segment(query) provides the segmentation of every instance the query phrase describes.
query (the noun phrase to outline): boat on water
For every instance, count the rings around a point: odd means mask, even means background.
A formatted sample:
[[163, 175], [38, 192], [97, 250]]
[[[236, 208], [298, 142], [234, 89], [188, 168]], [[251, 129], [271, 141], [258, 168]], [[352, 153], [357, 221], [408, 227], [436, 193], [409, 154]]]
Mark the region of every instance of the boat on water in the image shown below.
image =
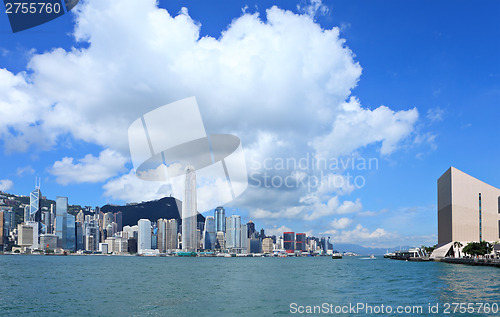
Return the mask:
[[384, 254], [384, 258], [391, 258], [395, 256], [395, 252], [390, 252], [387, 250], [388, 251]]
[[333, 259], [342, 259], [342, 254], [340, 253], [333, 253], [332, 258]]
[[376, 259], [376, 257], [372, 254], [371, 256], [370, 254], [370, 259]]

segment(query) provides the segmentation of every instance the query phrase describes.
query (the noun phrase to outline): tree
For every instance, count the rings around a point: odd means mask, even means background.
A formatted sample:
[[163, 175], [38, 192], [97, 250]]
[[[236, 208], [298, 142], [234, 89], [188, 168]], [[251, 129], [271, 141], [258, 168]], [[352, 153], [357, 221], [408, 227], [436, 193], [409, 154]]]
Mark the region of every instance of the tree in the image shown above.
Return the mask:
[[431, 254], [433, 252], [437, 245], [426, 247], [428, 246], [423, 245], [422, 244], [421, 249], [424, 249], [425, 250], [427, 254]]
[[484, 241], [476, 242], [469, 242], [462, 250], [465, 254], [474, 255], [481, 255], [483, 256], [491, 253], [493, 248], [491, 244], [483, 240]]
[[458, 249], [458, 256], [460, 259], [460, 249], [463, 245], [458, 241], [456, 241], [453, 243], [453, 247], [457, 249]]

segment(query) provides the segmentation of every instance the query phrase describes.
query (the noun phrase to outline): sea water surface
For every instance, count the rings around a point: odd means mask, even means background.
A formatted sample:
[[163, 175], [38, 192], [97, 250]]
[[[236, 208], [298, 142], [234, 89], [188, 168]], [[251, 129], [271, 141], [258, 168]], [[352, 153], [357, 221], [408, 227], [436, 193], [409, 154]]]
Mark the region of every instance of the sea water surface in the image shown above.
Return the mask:
[[[301, 315], [298, 313], [316, 307], [315, 315], [360, 316], [376, 315], [397, 316], [473, 316], [500, 316], [500, 312], [494, 308], [500, 305], [500, 269], [490, 267], [478, 267], [432, 262], [407, 262], [379, 258], [372, 260], [355, 257], [334, 260], [329, 257], [265, 258], [204, 258], [111, 256], [68, 256], [0, 255], [0, 316], [241, 316]], [[445, 315], [446, 303], [474, 303], [475, 313], [453, 313], [453, 305]], [[398, 314], [395, 310], [399, 307], [422, 307], [422, 314], [417, 311]], [[372, 311], [360, 310], [354, 312], [345, 308], [364, 304], [372, 307]], [[488, 303], [493, 308], [489, 312], [479, 311], [477, 303]], [[435, 307], [438, 303], [438, 312], [429, 312], [429, 306]], [[317, 309], [329, 306], [329, 311]], [[386, 310], [380, 312], [382, 304]]]

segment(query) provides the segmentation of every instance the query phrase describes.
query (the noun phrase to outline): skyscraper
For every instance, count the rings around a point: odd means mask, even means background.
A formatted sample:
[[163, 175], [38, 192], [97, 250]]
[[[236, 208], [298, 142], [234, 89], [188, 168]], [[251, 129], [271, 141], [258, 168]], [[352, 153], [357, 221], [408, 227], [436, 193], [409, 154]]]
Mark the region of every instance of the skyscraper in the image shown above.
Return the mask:
[[50, 209], [50, 221], [51, 227], [50, 227], [48, 232], [52, 233], [52, 235], [55, 231], [55, 222], [56, 218], [55, 205], [53, 204], [51, 204]]
[[45, 227], [45, 233], [51, 234], [52, 232], [52, 224], [51, 220], [52, 220], [50, 211], [47, 210], [43, 212], [43, 223]]
[[22, 247], [27, 247], [32, 248], [33, 244], [34, 227], [30, 225], [24, 223], [18, 225], [18, 237], [17, 244]]
[[248, 238], [252, 237], [253, 233], [257, 230], [255, 230], [255, 225], [252, 220], [249, 220], [247, 224], [248, 236]]
[[248, 243], [248, 228], [246, 224], [242, 225], [241, 224], [240, 237], [241, 253], [247, 253]]
[[30, 206], [28, 205], [27, 204], [24, 208], [24, 222], [26, 222], [30, 220]]
[[76, 217], [76, 221], [82, 223], [84, 222], [84, 214], [82, 210], [81, 210], [77, 213]]
[[215, 249], [216, 240], [215, 221], [214, 217], [211, 216], [207, 216], [205, 220], [205, 226], [203, 234], [203, 248], [211, 250]]
[[106, 231], [106, 237], [108, 237], [107, 231], [106, 230], [108, 229], [108, 225], [112, 224], [114, 222], [114, 218], [115, 218], [113, 213], [109, 212], [108, 212], [104, 214], [103, 223], [102, 227], [104, 228], [102, 229]]
[[30, 193], [30, 210], [29, 219], [25, 219], [25, 223], [27, 221], [33, 221], [40, 222], [41, 220], [41, 212], [40, 208], [41, 200], [40, 202], [41, 196], [41, 192], [38, 184], [36, 188], [36, 189]]
[[68, 197], [62, 197], [58, 196], [56, 199], [56, 229], [55, 233], [58, 238], [58, 247], [66, 248], [67, 244], [66, 240], [67, 238], [67, 221]]
[[299, 251], [306, 251], [306, 234], [304, 233], [297, 233], [296, 236], [296, 247], [295, 249]]
[[226, 248], [229, 249], [240, 249], [241, 247], [241, 217], [237, 215], [232, 215], [231, 217], [227, 217], [226, 220]]
[[220, 250], [224, 250], [225, 248], [224, 232], [220, 231], [216, 233], [216, 240], [217, 240], [216, 244], [216, 248], [218, 248]]
[[167, 221], [161, 218], [157, 220], [157, 230], [158, 228], [157, 235], [157, 247], [160, 253], [162, 253], [166, 251], [166, 231]]
[[283, 233], [284, 243], [284, 249], [285, 249], [287, 253], [294, 253], [295, 251], [295, 233], [293, 232], [285, 232]]
[[178, 248], [177, 246], [178, 242], [178, 223], [176, 219], [169, 219], [171, 220], [167, 220], [166, 229], [166, 250], [174, 250]]
[[75, 220], [75, 216], [67, 213], [66, 218], [66, 244], [64, 248], [71, 251], [75, 251], [76, 249], [76, 231]]
[[225, 215], [225, 211], [223, 207], [221, 206], [220, 206], [216, 208], [214, 212], [215, 224], [215, 231], [218, 232], [225, 232], [226, 225], [225, 221], [226, 221]]
[[100, 241], [100, 235], [97, 220], [93, 219], [92, 219], [88, 221], [90, 222], [84, 222], [84, 236], [85, 234], [84, 241], [84, 246], [85, 250], [90, 251], [97, 251]]
[[2, 251], [5, 249], [3, 248], [4, 242], [5, 233], [4, 226], [4, 214], [1, 210], [0, 212], [0, 250]]
[[182, 212], [182, 250], [186, 252], [191, 252], [197, 250], [198, 242], [199, 241], [196, 237], [197, 229], [197, 212], [196, 189], [196, 177], [194, 167], [188, 166], [186, 170], [185, 191]]
[[271, 238], [264, 238], [262, 242], [262, 252], [265, 253], [269, 253], [269, 254], [273, 252], [273, 242]]
[[34, 229], [30, 232], [32, 232], [32, 245], [29, 247], [32, 249], [38, 249], [39, 245], [39, 227], [40, 223], [38, 222], [33, 221], [29, 221], [24, 223], [26, 226], [30, 226]]
[[152, 229], [151, 238], [151, 249], [158, 249], [158, 228], [154, 225]]
[[83, 229], [83, 222], [77, 222], [79, 221], [75, 222], [75, 230], [76, 246], [76, 250], [84, 250], [84, 246]]
[[114, 214], [115, 220], [116, 225], [117, 223], [117, 231], [119, 232], [123, 230], [123, 223], [122, 225], [123, 213], [120, 211], [119, 211]]
[[15, 213], [12, 208], [8, 209], [5, 209], [3, 210], [4, 214], [4, 230], [6, 230], [6, 236], [10, 235], [9, 234], [9, 231], [15, 228], [16, 227], [15, 214]]
[[146, 219], [140, 219], [138, 222], [138, 247], [137, 245], [138, 253], [140, 254], [145, 250], [150, 250], [151, 248], [151, 224], [150, 220]]

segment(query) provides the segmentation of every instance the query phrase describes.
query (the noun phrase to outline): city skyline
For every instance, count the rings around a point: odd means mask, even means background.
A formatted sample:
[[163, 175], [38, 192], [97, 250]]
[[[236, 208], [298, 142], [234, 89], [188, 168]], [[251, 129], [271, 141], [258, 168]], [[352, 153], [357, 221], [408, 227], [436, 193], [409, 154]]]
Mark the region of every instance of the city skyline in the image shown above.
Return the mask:
[[[495, 131], [500, 78], [498, 11], [500, 3], [486, 0], [483, 9], [468, 2], [371, 2], [304, 1], [236, 1], [210, 4], [194, 0], [185, 9], [181, 1], [138, 1], [125, 0], [120, 4], [128, 10], [115, 10], [113, 1], [88, 1], [78, 4], [79, 9], [33, 29], [11, 35], [7, 17], [0, 18], [0, 28], [6, 29], [0, 49], [0, 120], [0, 190], [18, 195], [31, 194], [35, 178], [40, 178], [42, 194], [53, 199], [59, 196], [70, 197], [73, 204], [98, 206], [146, 201], [170, 195], [168, 183], [143, 182], [134, 176], [125, 132], [130, 123], [142, 114], [170, 102], [196, 95], [207, 131], [237, 135], [242, 141], [249, 174], [249, 186], [245, 193], [225, 206], [226, 212], [259, 222], [266, 232], [303, 232], [313, 236], [330, 235], [334, 242], [376, 247], [393, 246], [395, 240], [404, 245], [434, 244], [437, 239], [437, 208], [436, 179], [452, 165], [495, 187], [500, 187], [500, 172], [496, 167], [500, 149], [487, 144], [498, 144], [500, 135]], [[319, 170], [313, 167], [314, 158], [327, 159], [328, 165]], [[102, 19], [92, 14], [93, 10], [102, 10]], [[463, 14], [471, 20], [464, 24]]]
[[[37, 253], [66, 255], [70, 253], [85, 254], [113, 254], [117, 255], [132, 254], [151, 256], [164, 255], [193, 256], [197, 254], [203, 256], [248, 256], [265, 254], [267, 256], [286, 256], [287, 254], [297, 256], [330, 255], [339, 251], [334, 251], [330, 238], [309, 236], [304, 233], [298, 233], [288, 232], [277, 235], [266, 235], [264, 229], [256, 230], [254, 224], [250, 219], [245, 225], [238, 214], [224, 217], [226, 226], [216, 228], [215, 217], [219, 219], [225, 215], [224, 207], [220, 206], [213, 210], [214, 216], [207, 216], [204, 222], [196, 221], [194, 216], [186, 217], [193, 205], [179, 210], [179, 219], [160, 218], [155, 221], [145, 218], [139, 219], [136, 224], [123, 225], [123, 211], [103, 212], [98, 206], [94, 209], [87, 207], [68, 213], [68, 197], [58, 196], [53, 204], [41, 207], [41, 200], [36, 198], [37, 210], [43, 213], [39, 221], [33, 221], [34, 215], [26, 212], [24, 221], [17, 223], [12, 220], [14, 215], [13, 207], [2, 206], [0, 213], [0, 226], [2, 251], [17, 253]], [[188, 165], [186, 169], [186, 182], [196, 184], [194, 169]], [[12, 206], [20, 197], [1, 192], [2, 203], [9, 201]], [[186, 197], [196, 198], [196, 193], [186, 184]], [[27, 207], [32, 207], [34, 199], [31, 194], [30, 203]], [[21, 204], [16, 209], [27, 209]], [[37, 187], [35, 191], [39, 194], [41, 189]], [[348, 255], [356, 254], [349, 250]], [[183, 223], [179, 227], [179, 220]]]

